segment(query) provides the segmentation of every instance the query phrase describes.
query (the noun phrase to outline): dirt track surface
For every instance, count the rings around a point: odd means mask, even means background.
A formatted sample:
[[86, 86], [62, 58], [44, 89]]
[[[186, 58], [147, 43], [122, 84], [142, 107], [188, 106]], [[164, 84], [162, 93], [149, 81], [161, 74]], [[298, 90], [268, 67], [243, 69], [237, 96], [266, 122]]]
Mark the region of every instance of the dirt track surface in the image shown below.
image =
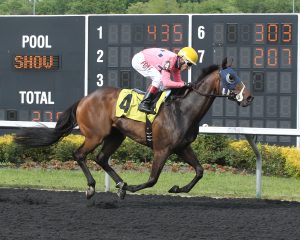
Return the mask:
[[161, 240], [220, 239], [290, 239], [300, 239], [300, 203], [292, 202], [269, 201], [250, 199], [238, 199], [184, 198], [180, 197], [145, 195], [127, 195], [125, 200], [119, 200], [115, 193], [97, 193], [92, 201], [87, 202], [84, 193], [72, 192], [57, 192], [34, 190], [0, 189], [0, 239], [31, 239], [66, 239], [71, 240], [75, 239], [126, 240], [132, 240], [157, 239]]

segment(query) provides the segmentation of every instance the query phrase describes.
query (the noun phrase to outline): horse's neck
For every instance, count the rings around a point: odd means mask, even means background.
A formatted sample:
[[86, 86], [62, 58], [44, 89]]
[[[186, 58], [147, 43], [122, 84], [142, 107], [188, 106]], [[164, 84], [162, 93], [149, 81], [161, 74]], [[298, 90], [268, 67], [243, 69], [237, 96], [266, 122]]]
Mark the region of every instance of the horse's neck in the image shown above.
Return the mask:
[[185, 99], [184, 101], [188, 103], [185, 108], [187, 108], [185, 112], [189, 115], [191, 121], [194, 122], [200, 122], [211, 106], [215, 98], [216, 97], [210, 96], [204, 96], [200, 94], [217, 94], [217, 93], [213, 84], [209, 78], [205, 78], [199, 85], [197, 89], [198, 93], [196, 91], [192, 91]]

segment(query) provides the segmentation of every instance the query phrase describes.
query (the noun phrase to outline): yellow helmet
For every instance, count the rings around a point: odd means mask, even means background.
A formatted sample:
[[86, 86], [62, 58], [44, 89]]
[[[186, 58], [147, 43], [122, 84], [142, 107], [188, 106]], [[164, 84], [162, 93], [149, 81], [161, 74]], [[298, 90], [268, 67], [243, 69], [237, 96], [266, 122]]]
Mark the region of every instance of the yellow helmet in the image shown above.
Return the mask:
[[178, 56], [183, 58], [185, 60], [193, 64], [194, 65], [196, 65], [198, 61], [198, 55], [196, 51], [191, 47], [186, 47], [182, 48], [178, 53]]

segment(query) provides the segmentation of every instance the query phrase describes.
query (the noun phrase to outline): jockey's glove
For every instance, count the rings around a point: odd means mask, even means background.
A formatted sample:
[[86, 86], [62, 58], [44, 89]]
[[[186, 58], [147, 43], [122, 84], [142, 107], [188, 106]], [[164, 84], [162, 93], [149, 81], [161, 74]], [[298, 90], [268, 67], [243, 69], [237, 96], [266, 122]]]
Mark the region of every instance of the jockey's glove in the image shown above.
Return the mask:
[[185, 82], [184, 81], [184, 86], [188, 88], [192, 88], [192, 83], [190, 81], [189, 83]]

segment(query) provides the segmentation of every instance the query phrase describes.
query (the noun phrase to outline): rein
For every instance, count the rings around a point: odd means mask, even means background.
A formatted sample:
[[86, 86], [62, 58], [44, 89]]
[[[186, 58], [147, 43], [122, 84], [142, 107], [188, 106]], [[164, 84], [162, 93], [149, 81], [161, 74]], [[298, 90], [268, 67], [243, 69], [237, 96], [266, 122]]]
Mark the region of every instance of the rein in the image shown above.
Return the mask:
[[211, 97], [228, 97], [228, 95], [224, 95], [212, 94], [206, 94], [202, 93], [197, 89], [193, 87], [191, 89], [197, 93], [198, 94], [202, 96]]
[[[198, 89], [193, 86], [195, 85], [192, 85], [191, 88], [191, 90], [195, 91], [196, 93], [202, 96], [211, 97], [230, 97], [227, 95], [211, 94], [209, 94], [201, 93]], [[219, 89], [220, 87], [220, 82], [221, 82], [219, 79]], [[220, 78], [220, 73], [219, 76]]]

